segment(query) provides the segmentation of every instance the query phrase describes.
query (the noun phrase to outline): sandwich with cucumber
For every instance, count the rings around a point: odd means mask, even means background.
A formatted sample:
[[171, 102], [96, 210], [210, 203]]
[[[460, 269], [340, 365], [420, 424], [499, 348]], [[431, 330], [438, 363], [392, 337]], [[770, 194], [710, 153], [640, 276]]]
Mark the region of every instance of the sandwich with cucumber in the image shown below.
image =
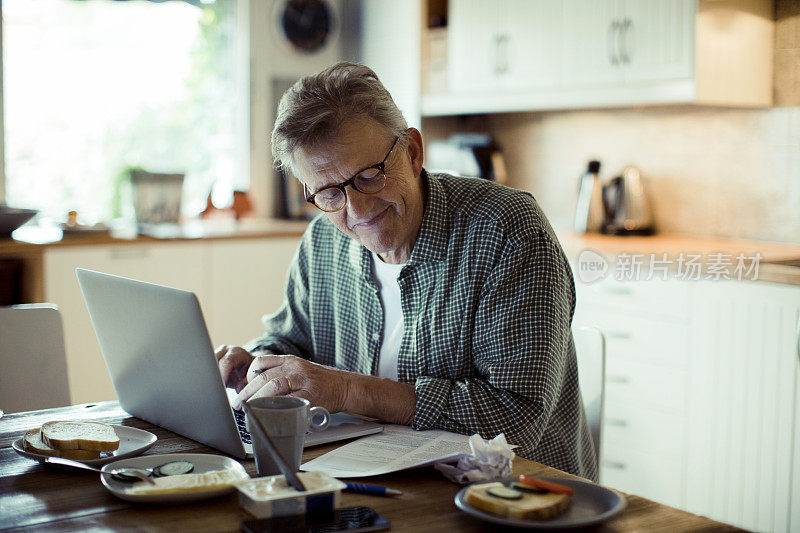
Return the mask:
[[501, 482], [495, 482], [476, 484], [469, 487], [465, 494], [465, 500], [471, 507], [488, 513], [513, 519], [530, 520], [550, 520], [561, 515], [569, 508], [574, 491], [571, 487], [526, 475], [520, 475], [517, 480], [508, 484]]

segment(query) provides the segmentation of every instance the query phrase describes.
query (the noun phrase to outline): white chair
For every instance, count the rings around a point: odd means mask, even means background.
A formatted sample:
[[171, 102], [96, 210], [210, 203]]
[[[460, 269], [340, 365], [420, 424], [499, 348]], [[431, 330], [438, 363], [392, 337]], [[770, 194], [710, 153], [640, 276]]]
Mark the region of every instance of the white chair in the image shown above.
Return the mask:
[[594, 443], [599, 475], [601, 452], [605, 394], [605, 336], [599, 328], [594, 326], [582, 326], [573, 328], [573, 335], [576, 349], [580, 389], [588, 424]]
[[0, 408], [7, 413], [70, 405], [70, 401], [65, 348], [61, 316], [56, 304], [27, 304], [0, 308]]

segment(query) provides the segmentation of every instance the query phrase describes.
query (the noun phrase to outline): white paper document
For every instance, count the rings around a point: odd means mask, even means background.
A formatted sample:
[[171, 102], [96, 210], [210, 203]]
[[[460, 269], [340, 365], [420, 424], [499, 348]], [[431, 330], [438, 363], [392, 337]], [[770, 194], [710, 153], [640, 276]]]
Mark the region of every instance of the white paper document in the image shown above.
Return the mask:
[[322, 471], [334, 477], [362, 477], [378, 475], [434, 463], [470, 453], [469, 436], [438, 430], [416, 431], [407, 426], [399, 425], [386, 425], [383, 432], [365, 437], [342, 446], [302, 465], [300, 470], [311, 471]]

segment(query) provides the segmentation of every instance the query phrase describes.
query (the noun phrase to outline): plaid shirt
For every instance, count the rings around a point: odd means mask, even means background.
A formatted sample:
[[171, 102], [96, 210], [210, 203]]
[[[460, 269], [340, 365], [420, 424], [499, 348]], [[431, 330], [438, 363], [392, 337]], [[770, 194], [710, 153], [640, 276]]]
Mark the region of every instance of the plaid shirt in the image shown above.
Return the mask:
[[[571, 322], [575, 304], [574, 283], [568, 261], [541, 209], [530, 194], [483, 180], [424, 173], [427, 184], [426, 207], [420, 232], [408, 261], [398, 277], [405, 329], [398, 358], [398, 381], [415, 385], [417, 400], [413, 429], [439, 429], [491, 438], [502, 432], [521, 456], [590, 479], [598, 478], [593, 449], [580, 396]], [[288, 272], [285, 302], [276, 313], [264, 317], [265, 334], [245, 346], [253, 352], [266, 351], [297, 355], [319, 363], [363, 374], [376, 375], [383, 330], [383, 311], [369, 250], [342, 233], [322, 214], [310, 223]]]

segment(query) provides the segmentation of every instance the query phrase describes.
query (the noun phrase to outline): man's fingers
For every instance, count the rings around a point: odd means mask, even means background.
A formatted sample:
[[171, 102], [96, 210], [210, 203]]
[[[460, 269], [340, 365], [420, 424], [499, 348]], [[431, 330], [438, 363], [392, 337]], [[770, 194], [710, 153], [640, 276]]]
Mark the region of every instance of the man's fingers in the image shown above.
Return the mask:
[[253, 356], [241, 347], [231, 347], [225, 346], [218, 349], [218, 364], [221, 376], [226, 387], [234, 387], [238, 388], [241, 382], [247, 380], [246, 372], [253, 358]]
[[285, 395], [291, 392], [289, 380], [284, 376], [279, 376], [271, 377], [265, 372], [250, 381], [239, 393], [232, 403], [234, 409], [240, 410], [242, 403], [251, 398], [281, 395]]
[[226, 345], [222, 345], [217, 348], [216, 347], [215, 354], [216, 360], [219, 361], [227, 352], [230, 346]]
[[291, 396], [301, 398], [308, 400], [310, 402], [312, 401], [310, 396], [306, 390], [302, 389], [300, 390], [295, 390], [290, 394], [288, 395]]
[[246, 377], [248, 381], [251, 381], [267, 370], [280, 366], [285, 362], [288, 356], [270, 355], [266, 355], [260, 356], [254, 358], [249, 367]]

